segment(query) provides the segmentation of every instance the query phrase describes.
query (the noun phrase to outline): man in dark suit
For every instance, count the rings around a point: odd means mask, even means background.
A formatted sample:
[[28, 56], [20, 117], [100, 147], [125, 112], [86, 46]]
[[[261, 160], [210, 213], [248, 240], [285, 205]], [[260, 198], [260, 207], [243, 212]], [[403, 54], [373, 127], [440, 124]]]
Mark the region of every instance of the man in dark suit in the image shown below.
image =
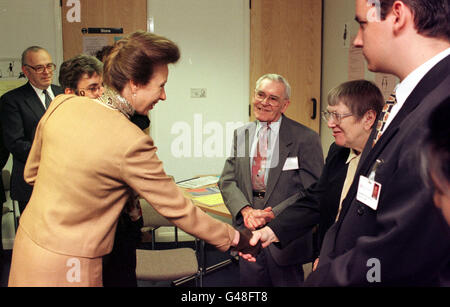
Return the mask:
[[[450, 95], [450, 30], [448, 0], [383, 0], [379, 1], [356, 0], [356, 21], [361, 25], [354, 43], [356, 47], [362, 48], [370, 70], [394, 74], [401, 80], [391, 104], [379, 118], [379, 124], [374, 128], [364, 149], [352, 184], [342, 204], [341, 212], [337, 221], [327, 232], [323, 242], [318, 266], [305, 282], [305, 286], [367, 286], [371, 285], [386, 286], [391, 285], [412, 286], [447, 285], [450, 268], [450, 238], [449, 228], [439, 211], [433, 206], [432, 191], [424, 185], [420, 172], [420, 146], [429, 129], [426, 122], [431, 112]], [[379, 186], [376, 200], [371, 196], [375, 185]], [[308, 208], [304, 208], [304, 216], [308, 216]]]
[[[392, 73], [402, 80], [396, 90], [396, 101], [389, 113], [382, 113], [380, 125], [374, 130], [363, 152], [354, 181], [343, 203], [339, 219], [328, 231], [323, 242], [318, 269], [309, 276], [305, 284], [313, 286], [385, 285], [439, 285], [439, 275], [450, 269], [450, 249], [449, 230], [443, 218], [433, 205], [432, 191], [424, 185], [420, 175], [420, 159], [418, 154], [421, 142], [428, 129], [426, 121], [431, 111], [450, 95], [450, 30], [448, 0], [404, 0], [395, 1], [381, 0], [380, 6], [369, 0], [356, 0], [356, 20], [361, 26], [353, 45], [362, 49], [371, 71]], [[379, 184], [379, 198], [374, 203], [367, 194], [374, 184]]]
[[52, 85], [53, 75], [56, 66], [52, 61], [50, 54], [43, 48], [38, 46], [33, 46], [26, 49], [22, 54], [22, 70], [29, 82], [22, 86], [6, 93], [0, 98], [1, 110], [1, 119], [3, 130], [3, 135], [6, 148], [10, 151], [13, 157], [13, 163], [11, 179], [11, 198], [19, 202], [19, 209], [22, 213], [32, 193], [32, 187], [25, 182], [23, 178], [24, 167], [33, 141], [36, 127], [51, 100], [57, 95], [62, 93], [62, 89], [56, 85]]
[[[323, 155], [319, 138], [315, 132], [283, 115], [289, 104], [290, 88], [286, 80], [281, 76], [273, 74], [263, 75], [257, 82], [253, 104], [256, 121], [238, 129], [234, 132], [233, 148], [234, 152], [226, 161], [219, 183], [224, 201], [233, 216], [233, 224], [237, 227], [253, 230], [259, 228], [272, 219], [303, 195], [306, 189], [318, 179], [323, 166]], [[260, 253], [255, 263], [251, 263], [244, 260], [240, 260], [240, 278], [242, 286], [299, 286], [303, 281], [302, 264], [312, 260], [312, 230], [305, 235], [295, 240], [282, 250], [275, 246], [271, 246]]]

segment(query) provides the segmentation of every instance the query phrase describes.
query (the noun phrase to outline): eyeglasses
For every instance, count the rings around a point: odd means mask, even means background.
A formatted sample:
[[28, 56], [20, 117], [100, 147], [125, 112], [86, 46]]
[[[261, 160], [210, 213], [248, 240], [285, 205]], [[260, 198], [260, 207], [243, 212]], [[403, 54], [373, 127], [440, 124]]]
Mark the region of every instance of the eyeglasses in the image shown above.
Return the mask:
[[354, 114], [350, 113], [344, 114], [340, 114], [336, 112], [322, 111], [321, 114], [323, 119], [328, 122], [330, 119], [331, 117], [335, 123], [340, 124], [341, 120], [346, 117], [352, 116]]
[[268, 95], [262, 91], [256, 91], [255, 89], [255, 100], [259, 102], [261, 102], [266, 101], [269, 105], [273, 106], [277, 106], [281, 103], [282, 99], [280, 97], [273, 95]]
[[77, 95], [81, 96], [85, 96], [85, 91], [87, 91], [91, 93], [91, 94], [95, 94], [96, 92], [101, 90], [104, 86], [103, 84], [99, 85], [91, 86], [87, 88], [80, 88], [75, 91]]
[[48, 63], [50, 64], [43, 65], [33, 66], [26, 64], [23, 65], [31, 68], [37, 73], [43, 73], [46, 68], [48, 72], [52, 72], [56, 69], [56, 65], [53, 63]]

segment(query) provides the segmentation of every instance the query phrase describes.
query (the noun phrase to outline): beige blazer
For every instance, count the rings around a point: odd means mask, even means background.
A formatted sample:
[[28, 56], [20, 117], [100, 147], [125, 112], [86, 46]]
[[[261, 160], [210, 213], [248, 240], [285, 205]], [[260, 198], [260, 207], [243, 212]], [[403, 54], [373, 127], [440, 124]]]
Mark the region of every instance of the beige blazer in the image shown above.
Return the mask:
[[57, 253], [82, 257], [98, 257], [111, 252], [118, 217], [129, 196], [130, 189], [134, 190], [150, 203], [158, 212], [170, 220], [181, 229], [216, 246], [220, 251], [225, 251], [230, 247], [234, 234], [234, 229], [229, 225], [212, 218], [193, 205], [190, 200], [185, 199], [173, 181], [165, 174], [162, 162], [158, 159], [152, 139], [133, 124], [120, 112], [94, 100], [88, 98], [69, 95], [58, 95], [40, 121], [24, 172], [25, 181], [35, 186], [31, 198], [20, 220], [21, 227], [33, 241], [42, 247]]

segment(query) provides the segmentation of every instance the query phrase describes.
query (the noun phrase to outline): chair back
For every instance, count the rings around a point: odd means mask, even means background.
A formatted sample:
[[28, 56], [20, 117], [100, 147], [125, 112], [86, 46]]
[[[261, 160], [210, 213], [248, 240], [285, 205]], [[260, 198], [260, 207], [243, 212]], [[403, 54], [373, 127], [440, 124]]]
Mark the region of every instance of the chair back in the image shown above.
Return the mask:
[[5, 169], [3, 169], [1, 175], [2, 175], [2, 179], [5, 192], [10, 190], [10, 177], [11, 175], [9, 170]]
[[142, 199], [140, 199], [140, 203], [142, 211], [143, 219], [143, 226], [145, 227], [149, 227], [156, 228], [164, 226], [176, 226], [156, 211], [146, 200]]

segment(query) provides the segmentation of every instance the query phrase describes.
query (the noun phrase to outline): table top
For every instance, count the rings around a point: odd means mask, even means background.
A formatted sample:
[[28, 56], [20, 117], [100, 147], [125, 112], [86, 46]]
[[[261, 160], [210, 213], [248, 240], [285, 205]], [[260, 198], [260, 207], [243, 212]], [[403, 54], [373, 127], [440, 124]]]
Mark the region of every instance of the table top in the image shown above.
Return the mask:
[[[204, 211], [210, 213], [214, 214], [231, 219], [232, 218], [231, 214], [225, 204], [223, 203], [219, 205], [209, 206], [196, 201], [188, 191], [189, 189], [178, 187], [182, 190], [185, 197], [192, 200], [193, 203]], [[216, 185], [208, 185], [206, 186], [202, 186], [201, 188], [211, 187]]]

